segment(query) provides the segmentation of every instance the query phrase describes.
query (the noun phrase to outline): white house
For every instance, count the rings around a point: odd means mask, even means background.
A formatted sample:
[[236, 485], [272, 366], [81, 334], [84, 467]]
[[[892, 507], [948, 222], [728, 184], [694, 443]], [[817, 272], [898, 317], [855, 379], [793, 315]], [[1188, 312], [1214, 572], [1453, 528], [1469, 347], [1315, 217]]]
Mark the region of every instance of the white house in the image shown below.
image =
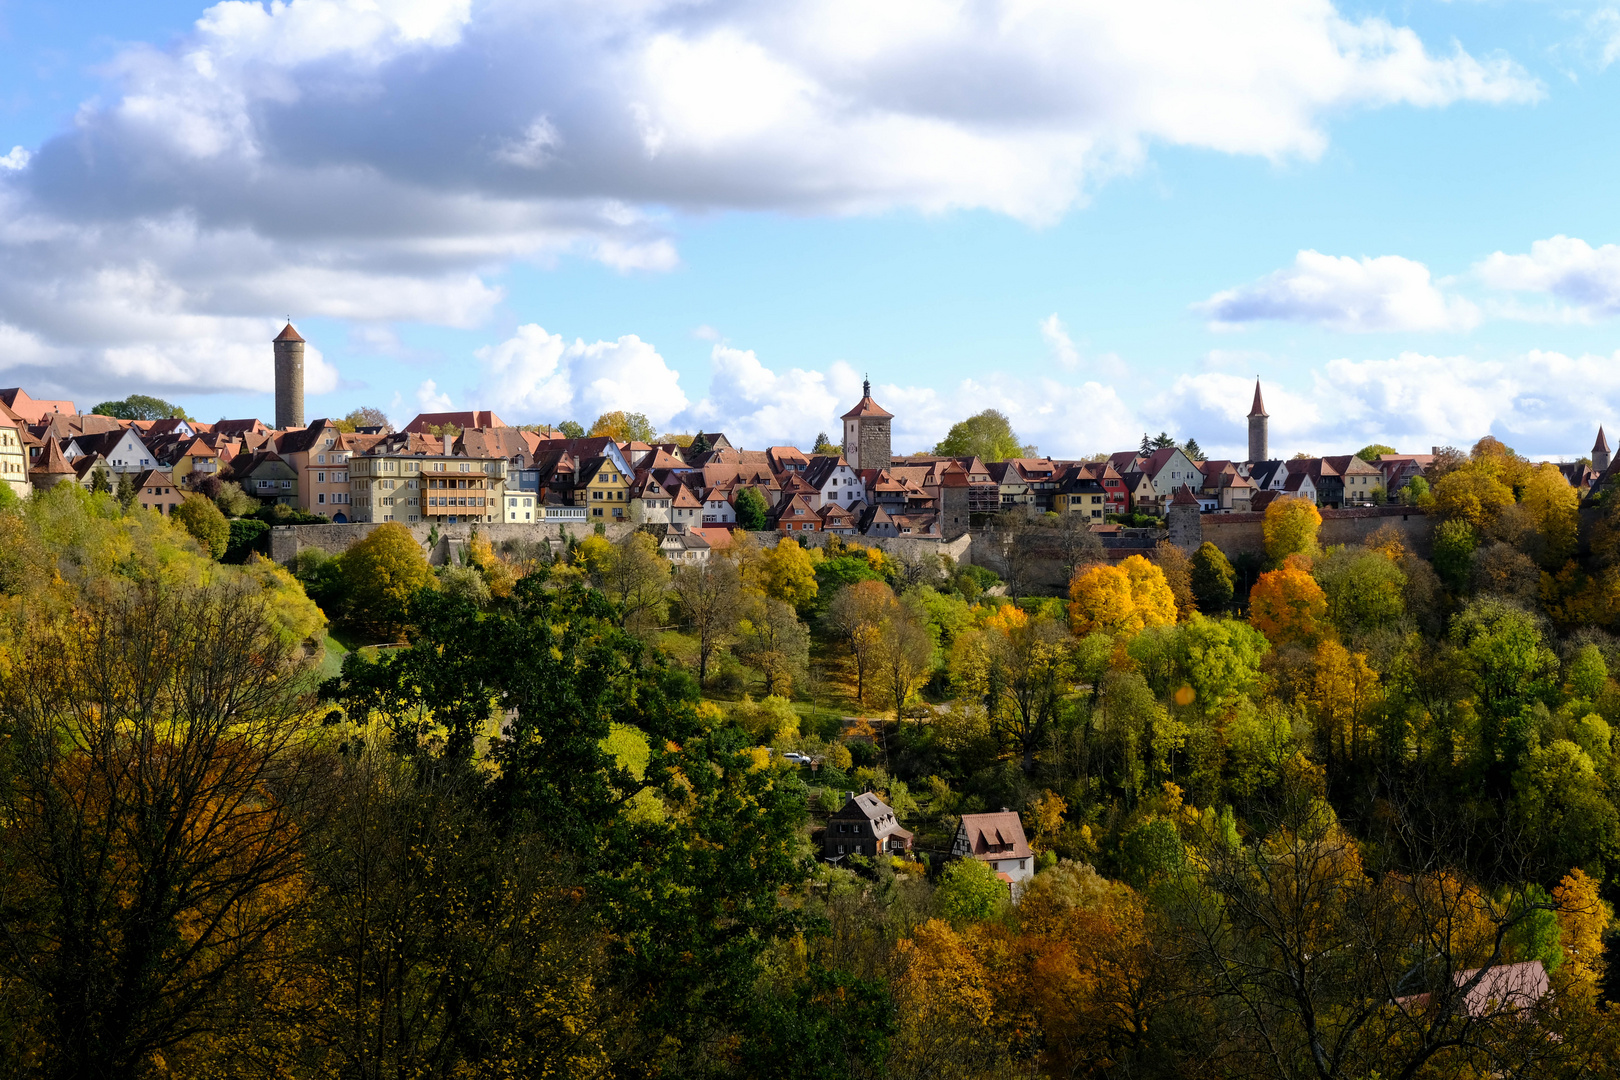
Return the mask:
[[865, 501], [864, 487], [859, 476], [841, 455], [816, 455], [810, 459], [808, 467], [803, 470], [801, 478], [817, 491], [812, 503], [817, 510], [827, 505], [836, 505], [848, 510]]
[[1034, 876], [1034, 858], [1017, 813], [1006, 809], [999, 812], [963, 815], [952, 848], [952, 857], [971, 857], [988, 864], [1007, 883], [1015, 900], [1023, 883]]
[[99, 453], [115, 473], [139, 473], [155, 467], [159, 464], [133, 427], [125, 429], [72, 437], [63, 448], [64, 457], [71, 462], [83, 456]]

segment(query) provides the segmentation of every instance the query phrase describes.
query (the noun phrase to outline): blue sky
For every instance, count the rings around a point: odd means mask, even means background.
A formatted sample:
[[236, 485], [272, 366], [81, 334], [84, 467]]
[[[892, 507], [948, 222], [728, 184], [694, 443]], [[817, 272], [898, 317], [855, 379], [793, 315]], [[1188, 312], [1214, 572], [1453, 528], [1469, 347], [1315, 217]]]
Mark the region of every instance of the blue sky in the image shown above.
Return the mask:
[[288, 313], [312, 344], [311, 417], [376, 403], [402, 421], [422, 407], [490, 407], [512, 422], [583, 420], [614, 406], [646, 411], [667, 431], [719, 426], [748, 446], [808, 441], [850, 405], [866, 372], [897, 421], [899, 449], [925, 449], [955, 420], [990, 405], [1008, 412], [1020, 434], [1053, 455], [1117, 449], [1161, 428], [1235, 454], [1255, 375], [1264, 379], [1276, 450], [1334, 452], [1381, 440], [1412, 450], [1495, 434], [1534, 456], [1578, 456], [1620, 411], [1620, 209], [1620, 8], [1501, 2], [1358, 6], [1302, 0], [870, 4], [799, 0], [770, 5], [654, 0], [295, 0], [287, 5], [4, 1], [0, 6], [0, 155], [0, 245], [0, 383], [88, 404], [133, 392], [160, 393], [205, 417], [271, 414], [269, 340]]

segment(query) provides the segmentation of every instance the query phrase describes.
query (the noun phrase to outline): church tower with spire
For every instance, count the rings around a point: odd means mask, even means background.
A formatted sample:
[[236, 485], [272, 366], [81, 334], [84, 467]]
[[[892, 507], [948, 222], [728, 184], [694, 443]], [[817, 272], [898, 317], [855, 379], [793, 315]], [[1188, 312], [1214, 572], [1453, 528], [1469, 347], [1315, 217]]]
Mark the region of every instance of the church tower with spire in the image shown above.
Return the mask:
[[869, 379], [863, 381], [863, 397], [857, 405], [842, 417], [844, 428], [843, 450], [846, 461], [855, 470], [888, 468], [891, 462], [891, 428], [892, 414], [878, 406], [872, 398]]
[[1263, 404], [1260, 383], [1257, 378], [1252, 408], [1248, 416], [1248, 462], [1255, 463], [1270, 460], [1268, 442], [1268, 415]]
[[1592, 467], [1597, 473], [1605, 473], [1610, 467], [1611, 461], [1610, 450], [1601, 424], [1591, 453]]

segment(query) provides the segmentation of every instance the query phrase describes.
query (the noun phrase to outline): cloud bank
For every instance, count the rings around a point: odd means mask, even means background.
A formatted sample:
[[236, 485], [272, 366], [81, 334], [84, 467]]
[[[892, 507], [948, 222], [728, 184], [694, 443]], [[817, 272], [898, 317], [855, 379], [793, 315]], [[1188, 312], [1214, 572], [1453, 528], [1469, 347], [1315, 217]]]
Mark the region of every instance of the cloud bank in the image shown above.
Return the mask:
[[365, 326], [398, 321], [464, 327], [484, 325], [503, 298], [498, 274], [516, 260], [594, 259], [623, 272], [667, 271], [680, 261], [671, 226], [684, 213], [731, 209], [826, 215], [977, 208], [1040, 224], [1058, 219], [1108, 177], [1137, 166], [1154, 143], [1279, 159], [1315, 157], [1326, 145], [1325, 117], [1345, 109], [1532, 101], [1543, 89], [1510, 60], [1430, 50], [1413, 31], [1378, 18], [1348, 19], [1326, 0], [1144, 0], [1140, 3], [910, 0], [881, 5], [832, 0], [736, 5], [717, 0], [297, 0], [269, 5], [231, 0], [208, 8], [185, 38], [169, 48], [129, 47], [111, 65], [112, 85], [53, 140], [0, 157], [0, 334], [25, 346], [0, 358], [5, 378], [68, 392], [259, 389], [270, 315], [326, 316]]

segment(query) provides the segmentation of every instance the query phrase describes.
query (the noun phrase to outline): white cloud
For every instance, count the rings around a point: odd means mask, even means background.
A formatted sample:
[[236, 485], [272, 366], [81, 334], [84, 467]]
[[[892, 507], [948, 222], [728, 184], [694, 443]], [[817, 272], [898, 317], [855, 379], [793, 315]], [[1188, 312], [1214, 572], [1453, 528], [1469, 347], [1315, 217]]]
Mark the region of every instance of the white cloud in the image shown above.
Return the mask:
[[[1510, 360], [1480, 361], [1463, 355], [1439, 356], [1409, 352], [1384, 360], [1358, 361], [1337, 358], [1306, 374], [1307, 386], [1267, 379], [1264, 386], [1273, 456], [1290, 457], [1294, 452], [1349, 453], [1375, 441], [1413, 452], [1426, 452], [1434, 445], [1468, 445], [1491, 433], [1528, 455], [1572, 458], [1584, 454], [1599, 423], [1613, 425], [1620, 414], [1620, 354], [1571, 356], [1536, 349]], [[1246, 443], [1246, 416], [1253, 392], [1253, 380], [1223, 373], [1207, 372], [1179, 377], [1167, 392], [1146, 406], [1148, 414], [1164, 419], [1175, 432], [1193, 434], [1210, 454], [1243, 454]]]
[[444, 412], [451, 411], [454, 405], [448, 393], [440, 392], [435, 381], [430, 379], [422, 381], [415, 394], [420, 412]]
[[[69, 131], [0, 158], [0, 318], [68, 357], [57, 384], [98, 388], [122, 372], [153, 372], [193, 390], [237, 388], [257, 379], [220, 372], [224, 357], [258, 343], [258, 315], [290, 310], [354, 320], [481, 326], [502, 297], [494, 276], [515, 259], [544, 263], [572, 254], [627, 272], [663, 272], [680, 265], [667, 214], [733, 209], [819, 214], [981, 208], [1037, 223], [1053, 221], [1158, 143], [1283, 159], [1319, 155], [1328, 118], [1348, 108], [1535, 101], [1542, 88], [1511, 61], [1429, 51], [1414, 32], [1377, 18], [1346, 18], [1327, 0], [986, 0], [903, 0], [883, 5], [837, 0], [738, 5], [711, 0], [570, 0], [541, 5], [463, 0], [229, 0], [207, 9], [190, 34], [171, 46], [127, 48], [110, 67], [116, 85], [81, 107]], [[210, 332], [181, 336], [160, 327], [203, 319]]]
[[1474, 267], [1474, 273], [1486, 286], [1504, 291], [1541, 293], [1563, 302], [1565, 306], [1548, 310], [1505, 309], [1504, 315], [1547, 321], [1587, 321], [1620, 313], [1620, 246], [1607, 244], [1594, 248], [1584, 240], [1559, 235], [1532, 243], [1529, 254], [1493, 253]]
[[484, 377], [478, 394], [485, 405], [511, 423], [552, 422], [573, 418], [587, 424], [601, 413], [616, 410], [644, 413], [660, 427], [688, 405], [679, 383], [679, 376], [650, 344], [633, 335], [587, 344], [580, 338], [571, 343], [535, 324], [526, 324], [505, 342], [477, 350]]
[[1362, 257], [1324, 255], [1313, 250], [1301, 250], [1292, 267], [1271, 274], [1249, 285], [1223, 291], [1194, 306], [1194, 310], [1210, 319], [1214, 328], [1232, 328], [1267, 320], [1308, 323], [1348, 332], [1465, 330], [1479, 324], [1479, 308], [1464, 298], [1444, 294], [1433, 282], [1426, 265], [1398, 256]]
[[754, 353], [717, 343], [711, 351], [711, 380], [708, 394], [674, 422], [684, 430], [723, 430], [734, 443], [751, 447], [778, 445], [813, 446], [816, 434], [826, 434], [836, 442], [841, 438], [841, 415], [859, 399], [860, 379], [846, 363], [835, 362], [827, 373], [794, 368], [780, 374], [764, 365]]
[[1081, 358], [1080, 351], [1071, 338], [1066, 327], [1057, 314], [1054, 313], [1039, 322], [1041, 333], [1057, 363], [1065, 369], [1073, 369], [1079, 365]]

